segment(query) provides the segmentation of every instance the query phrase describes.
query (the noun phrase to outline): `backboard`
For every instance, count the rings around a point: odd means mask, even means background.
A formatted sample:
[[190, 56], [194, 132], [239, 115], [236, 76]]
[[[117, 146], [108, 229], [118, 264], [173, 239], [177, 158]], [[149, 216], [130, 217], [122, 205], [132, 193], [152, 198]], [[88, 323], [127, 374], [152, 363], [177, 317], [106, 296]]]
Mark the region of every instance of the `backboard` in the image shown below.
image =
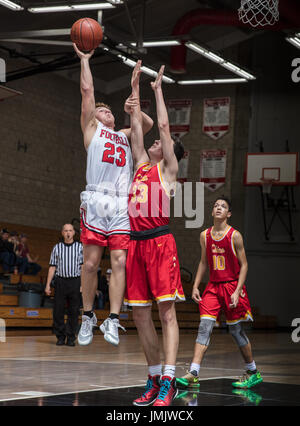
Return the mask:
[[298, 152], [286, 152], [264, 153], [259, 153], [248, 153], [246, 159], [246, 164], [244, 178], [244, 184], [248, 186], [255, 186], [262, 185], [264, 180], [272, 180], [272, 185], [278, 186], [293, 185], [298, 185]]

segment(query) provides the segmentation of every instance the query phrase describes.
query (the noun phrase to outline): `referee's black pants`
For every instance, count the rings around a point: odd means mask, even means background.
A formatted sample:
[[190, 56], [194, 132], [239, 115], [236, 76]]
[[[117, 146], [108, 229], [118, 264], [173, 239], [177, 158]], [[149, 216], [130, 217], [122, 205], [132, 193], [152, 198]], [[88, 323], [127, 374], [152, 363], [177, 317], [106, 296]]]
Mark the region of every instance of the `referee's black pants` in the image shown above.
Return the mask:
[[[58, 339], [66, 337], [71, 340], [75, 340], [75, 335], [77, 330], [80, 305], [80, 288], [81, 282], [80, 277], [70, 278], [57, 277], [55, 279], [55, 292], [54, 296], [53, 319], [53, 331]], [[67, 314], [67, 321], [65, 324], [64, 318], [66, 302], [68, 303]]]

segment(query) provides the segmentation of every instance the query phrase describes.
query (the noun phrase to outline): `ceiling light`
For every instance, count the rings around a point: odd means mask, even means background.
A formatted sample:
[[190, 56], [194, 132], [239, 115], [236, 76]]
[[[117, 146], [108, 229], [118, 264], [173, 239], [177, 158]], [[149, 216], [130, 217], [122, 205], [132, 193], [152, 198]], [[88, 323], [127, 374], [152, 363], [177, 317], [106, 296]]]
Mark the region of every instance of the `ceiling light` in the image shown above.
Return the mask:
[[[122, 60], [124, 64], [134, 68], [137, 62], [133, 60], [122, 55], [118, 54], [117, 56]], [[150, 68], [145, 66], [142, 66], [141, 69], [142, 72], [155, 78], [157, 78], [156, 77], [158, 73]], [[175, 83], [175, 80], [165, 75], [164, 74], [162, 78], [164, 82], [169, 83]]]
[[7, 0], [0, 0], [0, 5], [2, 5], [6, 7], [12, 9], [10, 10], [19, 11], [23, 10], [25, 9], [21, 6], [11, 1]]
[[185, 45], [190, 49], [198, 53], [225, 68], [236, 74], [249, 80], [251, 80], [255, 79], [255, 76], [247, 72], [238, 66], [235, 65], [226, 60], [207, 49], [202, 47], [197, 44], [193, 42], [186, 42]]
[[205, 79], [199, 80], [201, 79], [195, 80], [184, 80], [178, 81], [178, 84], [183, 85], [187, 85], [204, 84], [202, 85], [209, 84], [218, 84], [243, 83], [248, 81], [247, 79], [243, 78], [231, 78], [233, 79], [227, 78], [229, 79]]
[[[146, 41], [142, 43], [142, 46], [145, 47], [156, 47], [169, 46], [173, 46], [180, 45], [180, 42], [177, 40], [162, 40], [160, 41]], [[129, 43], [133, 46], [135, 46], [138, 44], [134, 43]]]
[[300, 38], [300, 34], [297, 34], [297, 36], [299, 36], [299, 38], [297, 37], [287, 37], [286, 40], [292, 44], [299, 49], [300, 49]]
[[93, 10], [108, 9], [115, 8], [114, 4], [108, 3], [94, 3], [92, 4], [77, 4], [66, 6], [58, 6], [40, 7], [28, 8], [28, 11], [32, 13], [40, 13], [61, 12], [74, 11], [89, 10]]

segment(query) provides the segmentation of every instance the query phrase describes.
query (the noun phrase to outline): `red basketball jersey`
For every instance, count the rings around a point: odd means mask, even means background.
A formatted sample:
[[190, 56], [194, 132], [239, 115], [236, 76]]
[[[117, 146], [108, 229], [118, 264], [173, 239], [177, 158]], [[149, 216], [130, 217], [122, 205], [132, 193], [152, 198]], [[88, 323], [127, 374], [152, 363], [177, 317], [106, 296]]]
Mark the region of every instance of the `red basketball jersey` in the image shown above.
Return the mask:
[[132, 183], [129, 196], [129, 203], [128, 207], [131, 229], [133, 231], [141, 231], [151, 229], [169, 224], [170, 204], [170, 199], [164, 186], [160, 167], [159, 163], [153, 166], [148, 163], [143, 163], [137, 170]]
[[217, 239], [212, 237], [212, 232], [211, 234], [212, 227], [207, 229], [205, 233], [206, 252], [210, 274], [209, 282], [226, 282], [236, 280], [238, 280], [240, 270], [240, 266], [238, 260], [234, 246], [233, 237], [235, 229], [229, 226], [228, 227], [221, 238]]

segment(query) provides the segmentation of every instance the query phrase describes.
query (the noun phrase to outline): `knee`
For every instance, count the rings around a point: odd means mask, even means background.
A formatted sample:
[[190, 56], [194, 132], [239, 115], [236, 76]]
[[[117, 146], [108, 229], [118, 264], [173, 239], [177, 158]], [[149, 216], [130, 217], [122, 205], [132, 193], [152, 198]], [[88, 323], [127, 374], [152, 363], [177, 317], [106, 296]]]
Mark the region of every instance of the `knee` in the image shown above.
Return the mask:
[[118, 253], [118, 254], [113, 256], [112, 261], [112, 269], [115, 270], [115, 269], [120, 270], [125, 270], [126, 264], [126, 256], [127, 258], [126, 252], [122, 253]]
[[237, 324], [229, 326], [229, 331], [232, 336], [236, 342], [239, 347], [241, 347], [246, 346], [249, 342], [249, 341], [240, 323]]
[[171, 324], [176, 323], [176, 313], [174, 305], [173, 304], [170, 308], [166, 309], [161, 309], [159, 310], [159, 314], [161, 322], [167, 325]]
[[203, 346], [209, 346], [210, 341], [210, 337], [214, 326], [215, 321], [204, 318], [200, 320], [200, 324], [198, 329], [198, 333], [197, 337], [196, 342], [197, 343]]
[[97, 273], [98, 269], [98, 264], [89, 259], [88, 259], [84, 261], [83, 268], [85, 272], [90, 273]]
[[151, 310], [150, 312], [147, 308], [133, 307], [133, 309], [132, 313], [133, 319], [136, 325], [145, 324], [146, 324], [150, 321], [152, 321]]

